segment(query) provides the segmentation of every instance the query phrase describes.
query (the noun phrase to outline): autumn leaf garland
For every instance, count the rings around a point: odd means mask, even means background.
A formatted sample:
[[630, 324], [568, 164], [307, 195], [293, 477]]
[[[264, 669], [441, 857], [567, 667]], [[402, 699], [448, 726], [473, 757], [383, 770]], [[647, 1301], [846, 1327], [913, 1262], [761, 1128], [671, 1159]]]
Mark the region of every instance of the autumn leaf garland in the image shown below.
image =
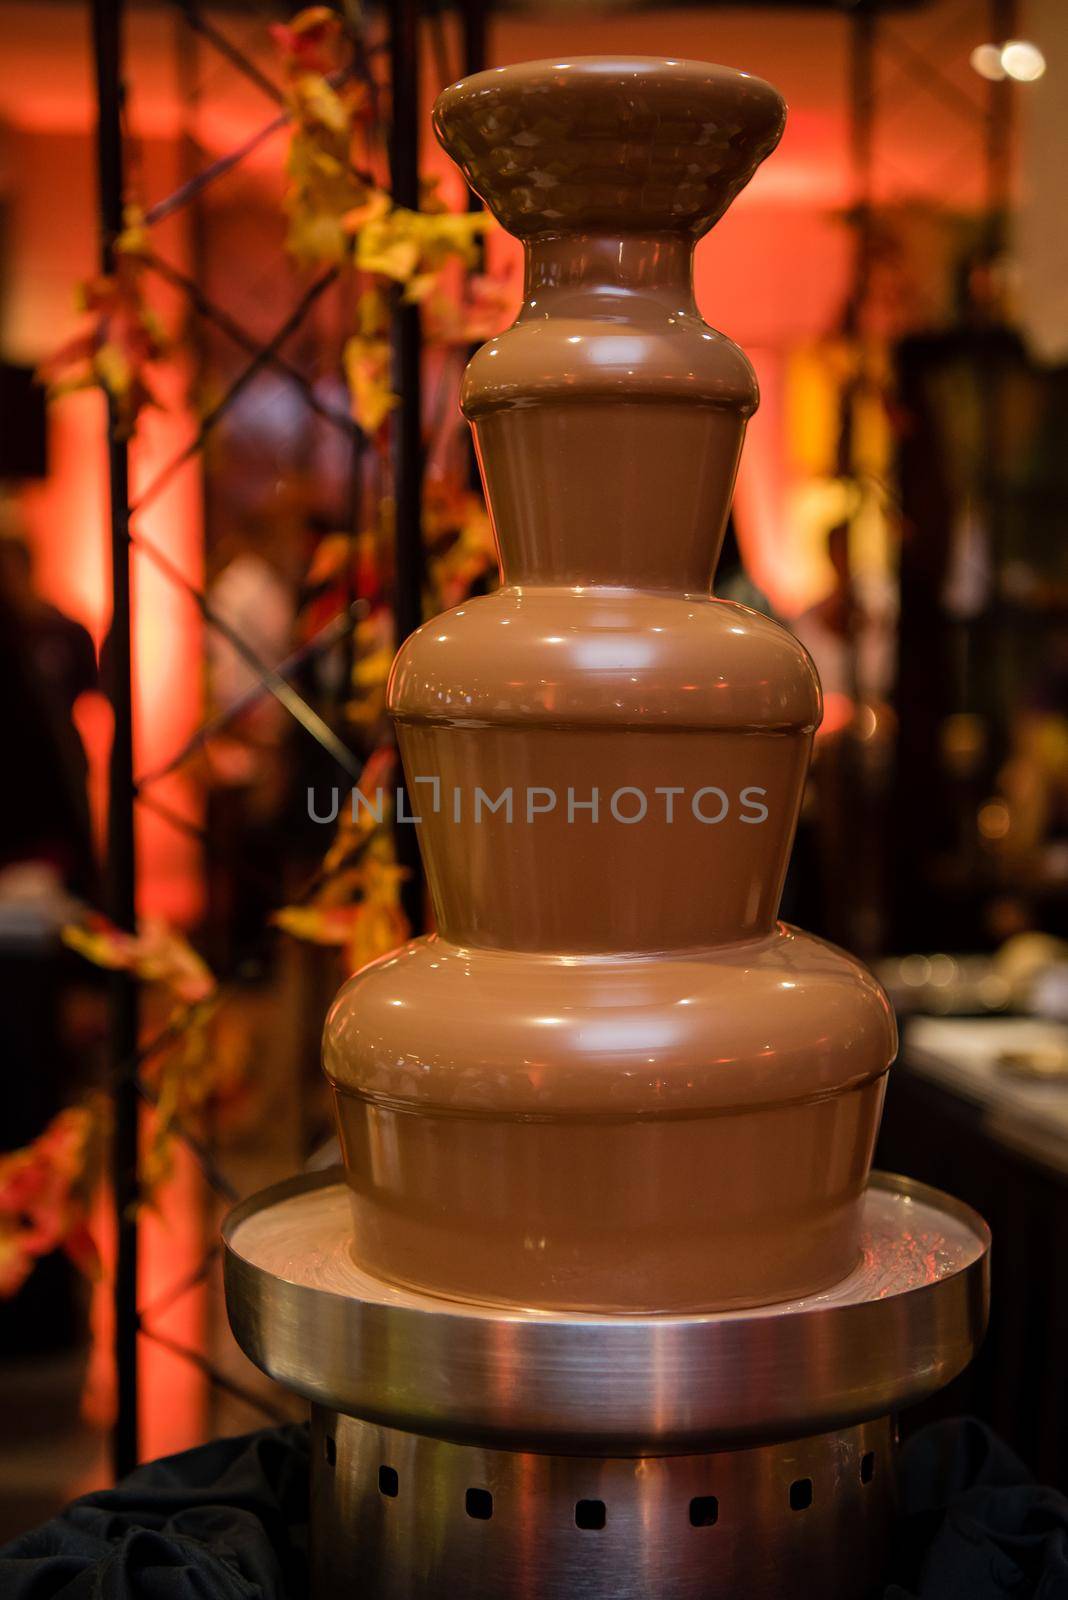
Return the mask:
[[59, 1248], [89, 1276], [99, 1274], [99, 1256], [88, 1227], [87, 1218], [92, 1189], [106, 1142], [107, 1104], [103, 1096], [94, 1096], [87, 1104], [62, 1110], [32, 1144], [0, 1157], [0, 1298], [9, 1298], [18, 1292], [40, 1258]]
[[398, 205], [355, 159], [356, 144], [369, 133], [370, 97], [368, 86], [352, 78], [348, 44], [340, 18], [326, 7], [311, 7], [271, 31], [282, 60], [292, 128], [287, 164], [288, 248], [301, 265], [348, 266], [365, 284], [355, 303], [354, 326], [342, 356], [355, 421], [370, 435], [379, 433], [397, 402], [389, 383], [390, 291], [398, 289], [404, 302], [419, 303], [434, 295], [448, 262], [458, 260], [469, 269], [478, 265], [478, 240], [490, 224], [485, 213], [451, 213], [437, 199], [435, 185], [427, 185], [420, 211]]
[[222, 1009], [215, 975], [182, 935], [158, 919], [147, 919], [136, 933], [128, 933], [93, 912], [82, 923], [68, 925], [61, 931], [64, 944], [100, 968], [129, 972], [154, 989], [171, 1005], [165, 1048], [155, 1052], [138, 1068], [156, 1110], [140, 1173], [142, 1203], [157, 1205], [160, 1189], [173, 1173], [175, 1140], [181, 1128], [212, 1110], [232, 1107], [248, 1097], [248, 1044], [243, 1032]]
[[125, 210], [125, 228], [115, 244], [115, 272], [80, 283], [75, 293], [75, 308], [89, 317], [88, 325], [41, 364], [37, 374], [52, 398], [93, 387], [103, 388], [114, 406], [117, 436], [128, 439], [133, 433], [143, 409], [158, 405], [150, 369], [168, 353], [170, 346], [162, 324], [149, 303], [144, 286], [148, 254], [148, 238], [142, 211], [132, 206]]
[[[478, 240], [491, 224], [485, 213], [451, 213], [438, 199], [434, 182], [426, 184], [420, 210], [399, 206], [356, 157], [357, 144], [371, 145], [372, 93], [353, 71], [349, 42], [339, 15], [317, 5], [270, 29], [282, 63], [291, 133], [286, 162], [287, 247], [299, 266], [347, 268], [363, 285], [354, 302], [353, 329], [342, 357], [355, 421], [372, 437], [381, 430], [396, 402], [389, 380], [390, 290], [409, 303], [428, 303], [430, 336], [451, 342], [463, 338], [468, 325], [481, 329], [500, 297], [491, 280], [479, 277], [466, 308], [439, 294], [443, 270], [453, 260], [472, 270], [479, 265]], [[170, 352], [171, 344], [146, 294], [146, 273], [151, 261], [150, 230], [141, 206], [127, 205], [123, 231], [115, 242], [115, 271], [80, 283], [74, 301], [89, 323], [40, 365], [39, 375], [53, 397], [92, 387], [102, 387], [114, 405], [118, 437], [132, 437], [143, 409], [158, 405], [150, 369]]]
[[[460, 345], [487, 338], [505, 321], [512, 296], [507, 284], [481, 273], [479, 241], [491, 223], [485, 213], [450, 213], [431, 182], [424, 184], [419, 210], [398, 206], [372, 173], [374, 90], [357, 76], [341, 19], [327, 7], [312, 7], [270, 30], [282, 64], [291, 132], [286, 162], [287, 248], [300, 267], [337, 267], [352, 294], [352, 329], [342, 352], [353, 417], [368, 436], [380, 437], [397, 402], [390, 383], [390, 325], [397, 301], [423, 306], [425, 334], [432, 343]], [[134, 935], [93, 916], [63, 931], [66, 944], [97, 966], [130, 972], [172, 1001], [168, 1044], [140, 1067], [156, 1112], [141, 1169], [142, 1203], [153, 1204], [173, 1169], [175, 1136], [213, 1106], [238, 1104], [248, 1093], [247, 1041], [234, 1019], [226, 1017], [213, 974], [183, 937], [160, 923], [147, 923]], [[86, 1220], [108, 1140], [110, 1101], [99, 1093], [63, 1112], [30, 1145], [0, 1158], [0, 1298], [16, 1293], [40, 1256], [61, 1248], [88, 1273], [100, 1268]], [[141, 207], [129, 204], [115, 249], [115, 271], [80, 284], [75, 299], [88, 324], [39, 369], [53, 396], [96, 386], [108, 393], [119, 437], [132, 437], [144, 409], [157, 405], [153, 369], [173, 348], [145, 292], [151, 260], [150, 229]], [[272, 920], [290, 935], [341, 950], [346, 971], [353, 972], [403, 943], [411, 932], [399, 899], [404, 873], [395, 860], [388, 816], [377, 820], [367, 805], [343, 814], [317, 890], [306, 903], [281, 909]], [[430, 582], [442, 606], [460, 600], [495, 565], [492, 530], [480, 497], [456, 486], [428, 481], [425, 506]], [[350, 718], [374, 737], [384, 715], [385, 687], [392, 651], [381, 624], [381, 605], [362, 625], [354, 662]], [[317, 553], [313, 580], [329, 588], [353, 562], [375, 573], [375, 583], [361, 581], [360, 593], [381, 585], [379, 553], [391, 508], [386, 497], [375, 529], [352, 541], [347, 535], [325, 540]], [[367, 763], [363, 783], [365, 797], [387, 780], [396, 756], [391, 746], [381, 745]], [[459, 293], [447, 270], [456, 264], [463, 270]]]
[[397, 864], [388, 823], [393, 812], [385, 798], [396, 771], [396, 753], [392, 744], [382, 744], [370, 755], [358, 786], [339, 812], [337, 834], [324, 860], [322, 882], [306, 903], [282, 908], [271, 918], [277, 927], [300, 940], [341, 949], [346, 972], [350, 974], [404, 944], [412, 932], [401, 905], [400, 888], [408, 874]]

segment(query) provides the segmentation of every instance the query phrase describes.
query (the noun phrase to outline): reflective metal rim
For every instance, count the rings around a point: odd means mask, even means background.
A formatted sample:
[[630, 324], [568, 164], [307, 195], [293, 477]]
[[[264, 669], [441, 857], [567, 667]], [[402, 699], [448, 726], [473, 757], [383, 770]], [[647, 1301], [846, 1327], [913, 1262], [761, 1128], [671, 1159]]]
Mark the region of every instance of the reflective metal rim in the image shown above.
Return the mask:
[[278, 1251], [269, 1263], [237, 1252], [234, 1241], [245, 1221], [285, 1202], [340, 1185], [337, 1170], [300, 1176], [262, 1192], [235, 1208], [224, 1225], [226, 1295], [231, 1324], [241, 1349], [268, 1375], [317, 1404], [383, 1425], [446, 1439], [573, 1453], [683, 1453], [740, 1441], [800, 1436], [886, 1415], [947, 1384], [969, 1362], [985, 1330], [989, 1292], [989, 1233], [981, 1218], [960, 1203], [912, 1180], [875, 1174], [872, 1186], [896, 1198], [911, 1199], [943, 1214], [947, 1231], [970, 1236], [973, 1246], [960, 1265], [919, 1286], [852, 1300], [814, 1300], [758, 1310], [698, 1316], [578, 1317], [470, 1308], [381, 1286], [381, 1298], [365, 1277], [359, 1294], [339, 1293], [302, 1278], [300, 1257]]

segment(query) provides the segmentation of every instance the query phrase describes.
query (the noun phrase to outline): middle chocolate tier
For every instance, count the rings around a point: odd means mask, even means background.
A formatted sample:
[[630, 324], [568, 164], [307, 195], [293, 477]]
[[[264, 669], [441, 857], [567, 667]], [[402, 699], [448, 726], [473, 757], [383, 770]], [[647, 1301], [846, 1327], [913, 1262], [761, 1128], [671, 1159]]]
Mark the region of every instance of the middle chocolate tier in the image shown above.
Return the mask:
[[522, 586], [470, 601], [421, 628], [399, 653], [390, 682], [390, 704], [417, 813], [437, 925], [447, 939], [502, 948], [575, 952], [686, 948], [760, 936], [773, 927], [800, 805], [813, 733], [821, 715], [818, 680], [806, 652], [786, 630], [751, 610], [709, 597], [631, 589]]
[[355, 1256], [380, 1277], [460, 1299], [525, 1307], [615, 1312], [700, 1311], [793, 1298], [840, 1280], [857, 1261], [857, 1210], [871, 1162], [895, 1027], [882, 990], [842, 951], [783, 926], [764, 939], [707, 950], [643, 956], [533, 955], [457, 946], [436, 937], [415, 942], [354, 978], [340, 993], [327, 1024], [326, 1072], [335, 1085], [343, 1157], [352, 1188]]

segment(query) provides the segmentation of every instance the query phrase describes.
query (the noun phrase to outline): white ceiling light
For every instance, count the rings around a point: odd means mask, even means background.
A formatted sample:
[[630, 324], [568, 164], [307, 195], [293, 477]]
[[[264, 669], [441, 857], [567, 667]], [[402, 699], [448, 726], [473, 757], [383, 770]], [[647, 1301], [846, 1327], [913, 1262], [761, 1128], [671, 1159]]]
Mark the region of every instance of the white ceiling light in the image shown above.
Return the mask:
[[1001, 47], [992, 43], [978, 45], [971, 53], [970, 62], [974, 70], [981, 76], [989, 81], [1002, 81], [1007, 75], [1002, 59]]
[[1022, 82], [1033, 82], [1040, 78], [1046, 70], [1046, 63], [1043, 53], [1035, 43], [1025, 40], [1010, 40], [1003, 45], [1001, 51], [1001, 63], [1006, 74], [1015, 80]]
[[1040, 78], [1046, 70], [1045, 56], [1037, 45], [1028, 40], [1012, 39], [1001, 45], [990, 43], [980, 45], [972, 51], [970, 61], [973, 68], [978, 74], [989, 81], [1002, 81], [1007, 78], [1020, 82], [1033, 82]]

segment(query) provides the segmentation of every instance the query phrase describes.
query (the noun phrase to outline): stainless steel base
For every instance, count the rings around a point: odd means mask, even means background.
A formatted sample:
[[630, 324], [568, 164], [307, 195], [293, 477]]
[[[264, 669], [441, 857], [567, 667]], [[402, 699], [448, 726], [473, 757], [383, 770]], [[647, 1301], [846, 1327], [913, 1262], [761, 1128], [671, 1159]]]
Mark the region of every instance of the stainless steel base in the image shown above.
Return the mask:
[[875, 1593], [883, 1570], [893, 1502], [892, 1429], [888, 1418], [788, 1443], [699, 1455], [623, 1458], [545, 1455], [458, 1445], [369, 1424], [315, 1407], [312, 1413], [313, 1594], [316, 1600], [350, 1600], [355, 1592], [379, 1600], [744, 1600], [798, 1600], [807, 1595], [859, 1600]]
[[371, 1600], [504, 1600], [727, 1600], [789, 1600], [813, 1592], [861, 1600], [881, 1571], [892, 1500], [891, 1415], [952, 1379], [969, 1360], [985, 1326], [989, 1234], [972, 1211], [921, 1185], [877, 1175], [866, 1198], [861, 1261], [843, 1283], [804, 1300], [719, 1315], [608, 1317], [549, 1314], [446, 1302], [369, 1278], [350, 1255], [351, 1218], [344, 1185], [333, 1172], [281, 1184], [234, 1210], [225, 1227], [227, 1302], [237, 1340], [257, 1365], [313, 1402], [313, 1600], [340, 1600], [359, 1590]]

